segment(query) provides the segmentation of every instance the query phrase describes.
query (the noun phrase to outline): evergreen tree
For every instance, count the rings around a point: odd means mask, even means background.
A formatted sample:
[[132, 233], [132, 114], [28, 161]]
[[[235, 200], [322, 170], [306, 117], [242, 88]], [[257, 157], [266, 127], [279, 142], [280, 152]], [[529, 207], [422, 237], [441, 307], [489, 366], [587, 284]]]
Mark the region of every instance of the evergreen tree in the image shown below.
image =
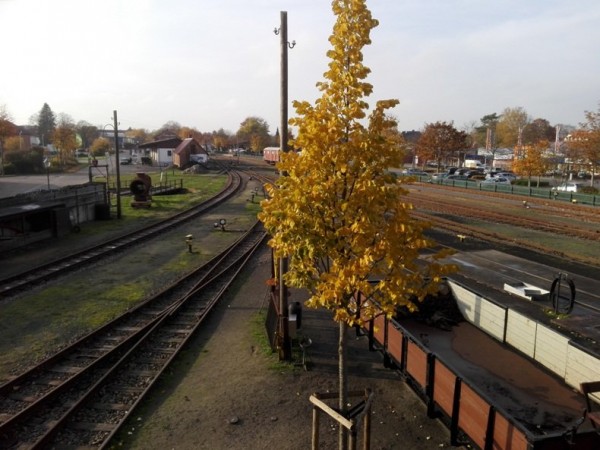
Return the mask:
[[48, 104], [44, 102], [44, 104], [38, 115], [37, 121], [38, 133], [42, 146], [48, 145], [52, 143], [52, 136], [54, 132], [56, 125], [56, 120], [55, 115]]

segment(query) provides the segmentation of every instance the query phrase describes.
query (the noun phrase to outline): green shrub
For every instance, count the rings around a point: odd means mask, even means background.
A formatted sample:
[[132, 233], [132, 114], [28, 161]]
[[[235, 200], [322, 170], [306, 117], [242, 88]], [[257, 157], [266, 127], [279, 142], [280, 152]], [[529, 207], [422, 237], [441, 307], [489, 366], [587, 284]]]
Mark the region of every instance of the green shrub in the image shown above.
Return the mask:
[[582, 187], [581, 188], [581, 193], [592, 195], [595, 195], [600, 193], [599, 189], [596, 188], [592, 186], [584, 186]]
[[6, 175], [14, 175], [17, 173], [16, 168], [13, 163], [5, 163], [3, 168], [5, 176]]
[[15, 174], [31, 174], [42, 173], [44, 172], [43, 157], [39, 152], [33, 150], [29, 151], [13, 151], [5, 153], [4, 158], [5, 167], [10, 164]]
[[514, 185], [520, 186], [524, 186], [526, 187], [530, 185], [531, 187], [549, 188], [550, 186], [550, 181], [540, 180], [538, 185], [537, 177], [532, 177], [531, 182], [530, 184], [527, 178], [521, 178], [516, 180], [511, 183]]

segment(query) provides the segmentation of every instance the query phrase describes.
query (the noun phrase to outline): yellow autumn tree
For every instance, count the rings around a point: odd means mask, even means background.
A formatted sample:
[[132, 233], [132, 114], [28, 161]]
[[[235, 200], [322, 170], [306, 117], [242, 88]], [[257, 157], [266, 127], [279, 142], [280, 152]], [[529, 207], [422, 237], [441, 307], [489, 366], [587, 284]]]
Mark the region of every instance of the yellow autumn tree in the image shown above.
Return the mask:
[[549, 142], [546, 140], [542, 140], [532, 145], [524, 147], [522, 150], [522, 157], [514, 161], [512, 167], [513, 171], [518, 175], [523, 177], [527, 177], [529, 188], [531, 185], [531, 177], [534, 176], [538, 177], [537, 182], [539, 188], [539, 177], [545, 174], [550, 165], [549, 160], [544, 156], [549, 147]]
[[585, 111], [586, 122], [580, 124], [580, 128], [571, 133], [566, 141], [568, 145], [569, 153], [572, 159], [581, 161], [582, 167], [590, 171], [591, 175], [590, 186], [594, 186], [594, 180], [595, 174], [600, 166], [600, 103], [597, 111]]
[[[347, 406], [346, 343], [348, 327], [363, 323], [378, 314], [393, 316], [398, 305], [416, 309], [418, 301], [437, 288], [437, 284], [450, 267], [437, 262], [445, 254], [437, 253], [425, 264], [419, 259], [420, 251], [433, 245], [423, 234], [426, 225], [410, 217], [411, 205], [404, 199], [408, 192], [386, 169], [400, 166], [402, 154], [396, 120], [385, 112], [398, 104], [397, 100], [379, 101], [367, 118], [369, 106], [364, 99], [372, 93], [373, 87], [364, 81], [370, 71], [363, 63], [362, 48], [370, 43], [370, 31], [379, 24], [371, 15], [364, 0], [334, 0], [331, 5], [337, 18], [330, 40], [332, 47], [327, 54], [331, 61], [323, 82], [316, 83], [322, 95], [313, 105], [307, 102], [293, 102], [298, 116], [290, 120], [290, 124], [297, 127], [297, 137], [291, 145], [302, 153], [291, 152], [284, 154], [278, 168], [283, 174], [274, 185], [267, 186], [269, 197], [263, 201], [259, 217], [272, 236], [269, 243], [276, 258], [288, 258], [288, 270], [283, 278], [287, 286], [307, 288], [311, 295], [306, 303], [307, 307], [328, 309], [339, 326], [339, 410], [345, 413]], [[355, 292], [377, 299], [377, 308], [371, 303], [356, 304]], [[345, 438], [340, 435], [340, 446]]]
[[59, 118], [59, 123], [52, 133], [52, 142], [59, 152], [60, 165], [65, 165], [68, 161], [73, 159], [75, 151], [78, 146], [77, 137], [73, 120], [67, 114], [61, 114]]

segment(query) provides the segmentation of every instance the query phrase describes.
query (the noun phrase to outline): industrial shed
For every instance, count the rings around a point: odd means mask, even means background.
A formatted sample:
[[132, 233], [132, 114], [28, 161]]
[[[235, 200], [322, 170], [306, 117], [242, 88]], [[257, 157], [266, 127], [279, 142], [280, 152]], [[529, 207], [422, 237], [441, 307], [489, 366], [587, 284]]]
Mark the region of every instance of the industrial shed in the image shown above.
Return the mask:
[[200, 144], [194, 138], [186, 138], [181, 142], [173, 152], [173, 165], [180, 168], [185, 168], [193, 162], [207, 162], [208, 158], [208, 154]]

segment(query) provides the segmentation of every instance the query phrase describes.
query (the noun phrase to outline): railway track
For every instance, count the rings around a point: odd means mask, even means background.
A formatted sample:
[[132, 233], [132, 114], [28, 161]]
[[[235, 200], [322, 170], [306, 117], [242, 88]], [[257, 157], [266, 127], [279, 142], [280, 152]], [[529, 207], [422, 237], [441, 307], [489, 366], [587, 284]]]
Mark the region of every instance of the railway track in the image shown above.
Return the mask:
[[514, 246], [533, 251], [542, 253], [551, 254], [558, 257], [563, 257], [564, 255], [558, 251], [550, 250], [546, 247], [539, 245], [527, 240], [522, 240], [514, 238], [512, 241], [508, 241], [506, 237], [501, 236], [492, 231], [487, 231], [483, 230], [479, 227], [467, 225], [463, 223], [459, 223], [454, 220], [440, 217], [427, 213], [412, 211], [411, 214], [412, 216], [428, 222], [433, 226], [456, 234], [457, 239], [471, 238], [477, 239], [494, 244], [498, 244], [504, 246]]
[[468, 202], [472, 200], [473, 196], [490, 200], [487, 205], [480, 205], [487, 210], [502, 210], [504, 206], [513, 207], [517, 204], [522, 204], [524, 200], [528, 205], [535, 207], [536, 211], [542, 211], [554, 216], [561, 216], [572, 220], [584, 222], [598, 222], [600, 219], [600, 209], [586, 205], [553, 200], [548, 198], [521, 195], [497, 191], [469, 189], [458, 188], [441, 185], [425, 183], [414, 184], [410, 189], [411, 196], [416, 195], [434, 196], [436, 197], [445, 196], [448, 192], [452, 193], [453, 203], [464, 202]]
[[[558, 274], [551, 271], [544, 274], [524, 271], [521, 269], [518, 277], [508, 275], [514, 271], [514, 265], [508, 265], [498, 261], [491, 260], [475, 252], [469, 252], [469, 262], [480, 261], [480, 267], [487, 267], [488, 269], [498, 273], [502, 273], [504, 277], [516, 282], [520, 282], [524, 276], [534, 280], [534, 284], [547, 288], [549, 288]], [[600, 295], [597, 291], [586, 289], [585, 284], [579, 282], [580, 277], [576, 274], [568, 276], [575, 282], [577, 289], [577, 294], [574, 300], [574, 304], [579, 307], [596, 314], [600, 314]], [[540, 304], [543, 306], [549, 306], [549, 304]]]
[[411, 193], [410, 197], [414, 204], [421, 212], [425, 211], [445, 215], [450, 213], [454, 216], [460, 216], [464, 218], [483, 220], [487, 222], [507, 224], [567, 236], [576, 236], [584, 239], [595, 240], [600, 239], [600, 214], [588, 215], [586, 220], [573, 220], [570, 212], [559, 212], [555, 210], [552, 214], [547, 210], [539, 211], [537, 206], [532, 210], [533, 206], [528, 203], [524, 204], [526, 209], [532, 212], [527, 215], [516, 213], [516, 208], [502, 210], [490, 208], [482, 209], [467, 205], [460, 205], [453, 201], [451, 204], [445, 203], [441, 204], [439, 200], [420, 193]]
[[[472, 238], [496, 244], [504, 248], [510, 247], [523, 249], [568, 260], [588, 266], [598, 264], [598, 259], [592, 249], [596, 248], [600, 239], [600, 209], [545, 199], [526, 197], [503, 193], [447, 188], [435, 185], [421, 184], [409, 185], [410, 194], [408, 198], [415, 208], [411, 213], [414, 217], [429, 222], [433, 227], [450, 232], [463, 239]], [[578, 252], [566, 245], [552, 245], [557, 241], [568, 243], [570, 238], [576, 240], [576, 248], [586, 247], [586, 252]], [[537, 235], [530, 232], [535, 231]]]
[[146, 241], [150, 238], [197, 217], [224, 202], [236, 194], [243, 185], [240, 173], [236, 171], [229, 171], [227, 183], [223, 190], [213, 197], [202, 203], [159, 222], [127, 234], [53, 261], [35, 267], [25, 272], [0, 280], [0, 293], [2, 297], [6, 297], [50, 279], [78, 270], [82, 267]]
[[0, 449], [93, 447], [103, 448], [189, 339], [200, 326], [257, 247], [262, 243], [266, 235], [258, 222], [248, 232], [229, 248], [192, 273], [174, 283], [127, 313], [88, 335], [19, 376], [0, 386]]
[[[582, 277], [595, 278], [593, 274], [597, 272], [597, 260], [588, 260], [584, 257], [570, 254], [566, 255], [559, 251], [526, 238], [520, 238], [519, 233], [512, 233], [510, 238], [482, 225], [467, 223], [473, 219], [478, 221], [537, 230], [566, 239], [570, 237], [587, 240], [595, 244], [600, 236], [600, 213], [597, 209], [568, 204], [555, 204], [552, 200], [538, 199], [528, 199], [526, 204], [522, 204], [522, 198], [507, 194], [484, 192], [452, 192], [452, 197], [446, 194], [441, 202], [441, 188], [437, 187], [432, 188], [420, 186], [412, 191], [409, 197], [416, 209], [410, 212], [413, 217], [429, 222], [433, 227], [453, 235], [455, 243], [449, 239], [438, 245], [460, 251], [465, 246], [461, 240], [473, 240], [490, 244], [489, 248], [513, 249], [514, 254], [520, 254], [525, 250], [541, 255], [554, 257], [556, 261], [566, 258], [576, 263], [569, 266], [576, 271], [569, 275], [578, 287], [574, 305], [582, 311], [598, 314], [600, 299], [596, 292], [586, 291], [578, 281], [578, 271]], [[481, 260], [481, 268], [492, 264], [499, 273], [508, 273], [510, 268], [470, 250], [469, 255], [472, 260]], [[560, 270], [543, 275], [537, 274], [522, 274], [531, 278], [534, 283], [549, 289]], [[558, 261], [556, 267], [563, 267]]]

